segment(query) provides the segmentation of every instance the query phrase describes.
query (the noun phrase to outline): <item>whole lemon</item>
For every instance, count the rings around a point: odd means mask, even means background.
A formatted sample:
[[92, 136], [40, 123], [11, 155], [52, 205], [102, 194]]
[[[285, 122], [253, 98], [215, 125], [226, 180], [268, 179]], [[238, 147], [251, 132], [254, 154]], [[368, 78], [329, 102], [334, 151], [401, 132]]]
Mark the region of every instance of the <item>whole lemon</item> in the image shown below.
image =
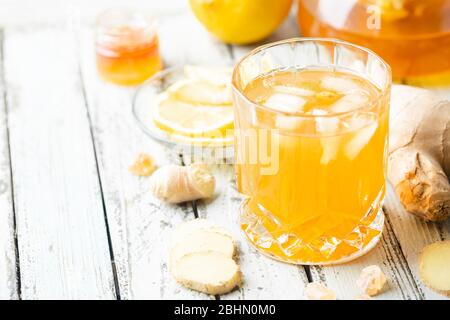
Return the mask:
[[258, 41], [270, 35], [281, 23], [288, 14], [293, 0], [190, 0], [190, 6], [198, 19], [211, 33], [224, 42], [236, 44], [246, 44]]

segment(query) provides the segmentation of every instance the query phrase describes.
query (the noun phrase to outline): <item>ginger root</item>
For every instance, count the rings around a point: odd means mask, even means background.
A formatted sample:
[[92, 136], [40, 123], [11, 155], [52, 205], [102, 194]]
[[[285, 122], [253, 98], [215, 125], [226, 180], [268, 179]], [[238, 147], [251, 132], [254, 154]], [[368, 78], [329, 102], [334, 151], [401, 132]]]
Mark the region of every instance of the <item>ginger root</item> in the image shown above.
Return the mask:
[[213, 175], [204, 168], [196, 165], [187, 166], [167, 165], [156, 170], [151, 177], [151, 190], [155, 197], [170, 203], [178, 203], [205, 198], [209, 198], [213, 195], [215, 187], [215, 180]]
[[383, 288], [386, 282], [386, 277], [378, 265], [373, 265], [363, 269], [357, 282], [358, 287], [362, 290], [365, 295], [372, 296], [377, 295]]
[[305, 296], [307, 300], [336, 300], [336, 295], [333, 291], [322, 284], [316, 282], [312, 282], [307, 285], [305, 289]]
[[388, 177], [406, 210], [429, 221], [445, 221], [450, 215], [450, 185], [449, 181], [450, 171], [450, 101], [445, 101], [427, 90], [405, 86], [395, 85], [392, 90], [390, 122]]
[[224, 229], [216, 226], [207, 220], [203, 219], [197, 219], [181, 224], [174, 232], [169, 256], [170, 271], [178, 283], [188, 288], [205, 293], [214, 295], [227, 293], [241, 284], [241, 273], [239, 267], [234, 259], [236, 255], [236, 247], [233, 239], [230, 233]]
[[420, 277], [424, 283], [426, 285], [433, 290], [450, 297], [450, 241], [440, 241], [432, 244], [424, 248], [419, 259], [420, 263]]

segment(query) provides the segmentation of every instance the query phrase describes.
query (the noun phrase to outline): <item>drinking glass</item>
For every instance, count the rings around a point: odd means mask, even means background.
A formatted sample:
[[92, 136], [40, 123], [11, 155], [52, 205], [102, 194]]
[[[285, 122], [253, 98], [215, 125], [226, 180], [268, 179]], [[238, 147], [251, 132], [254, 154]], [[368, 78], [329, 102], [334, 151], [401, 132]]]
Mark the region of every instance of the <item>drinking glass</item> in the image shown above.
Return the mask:
[[[281, 261], [297, 264], [333, 264], [351, 260], [370, 250], [380, 238], [384, 221], [382, 203], [385, 193], [389, 104], [391, 81], [390, 67], [372, 51], [346, 42], [331, 39], [295, 38], [262, 46], [252, 51], [235, 66], [232, 83], [235, 114], [235, 167], [238, 190], [246, 196], [240, 212], [240, 225], [251, 244], [263, 253]], [[288, 70], [316, 70], [324, 70], [337, 77], [343, 73], [355, 75], [375, 85], [378, 95], [362, 106], [346, 112], [319, 114], [304, 114], [271, 108], [252, 101], [246, 94], [246, 86], [258, 77]], [[320, 124], [338, 123], [340, 130], [332, 133], [319, 131]]]

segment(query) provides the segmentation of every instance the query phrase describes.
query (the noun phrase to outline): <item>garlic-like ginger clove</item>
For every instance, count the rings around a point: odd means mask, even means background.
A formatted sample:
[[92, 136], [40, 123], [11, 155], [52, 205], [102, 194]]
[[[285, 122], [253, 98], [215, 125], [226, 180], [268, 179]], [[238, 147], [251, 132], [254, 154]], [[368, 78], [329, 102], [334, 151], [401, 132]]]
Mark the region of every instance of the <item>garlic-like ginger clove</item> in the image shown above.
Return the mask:
[[386, 277], [378, 265], [372, 265], [363, 269], [357, 282], [358, 287], [362, 290], [362, 292], [370, 296], [377, 295], [383, 288], [386, 282]]
[[194, 166], [188, 166], [168, 165], [158, 169], [153, 173], [151, 183], [151, 190], [154, 196], [161, 200], [171, 203], [178, 203], [211, 197], [214, 193], [215, 187], [215, 178], [208, 170]]

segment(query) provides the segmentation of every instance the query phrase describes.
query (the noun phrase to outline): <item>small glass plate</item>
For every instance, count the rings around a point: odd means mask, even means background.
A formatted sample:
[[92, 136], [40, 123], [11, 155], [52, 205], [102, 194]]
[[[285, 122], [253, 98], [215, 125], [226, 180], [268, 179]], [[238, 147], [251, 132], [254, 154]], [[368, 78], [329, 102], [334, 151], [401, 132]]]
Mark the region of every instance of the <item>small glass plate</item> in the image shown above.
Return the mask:
[[174, 135], [165, 132], [156, 126], [153, 120], [153, 116], [156, 106], [154, 102], [158, 94], [164, 91], [175, 82], [186, 78], [182, 67], [173, 67], [162, 71], [158, 73], [139, 86], [133, 97], [132, 113], [140, 128], [150, 137], [172, 148], [180, 149], [180, 152], [191, 154], [201, 152], [204, 154], [207, 151], [217, 153], [219, 148], [225, 159], [233, 158], [233, 150], [234, 138], [219, 139], [207, 138], [200, 139]]

